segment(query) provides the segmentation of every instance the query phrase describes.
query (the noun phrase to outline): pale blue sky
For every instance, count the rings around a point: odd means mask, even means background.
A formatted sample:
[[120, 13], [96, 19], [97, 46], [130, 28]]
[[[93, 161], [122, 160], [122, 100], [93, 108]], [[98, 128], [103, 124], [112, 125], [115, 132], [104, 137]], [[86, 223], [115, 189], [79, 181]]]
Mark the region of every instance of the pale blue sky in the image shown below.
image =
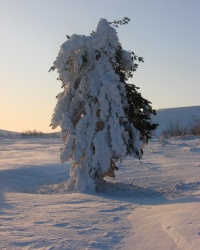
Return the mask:
[[144, 57], [145, 63], [140, 65], [132, 81], [136, 86], [140, 87], [140, 91], [145, 98], [151, 101], [154, 109], [200, 105], [200, 69], [199, 65], [200, 51], [200, 0], [194, 0], [100, 0], [25, 0], [0, 0], [0, 30], [1, 34], [0, 49], [0, 129], [4, 129], [16, 131], [35, 129], [46, 132], [52, 131], [49, 126], [56, 100], [55, 96], [61, 91], [60, 82], [56, 80], [56, 73], [47, 73], [58, 53], [60, 45], [65, 41], [66, 36], [74, 33], [88, 35], [94, 30], [100, 18], [105, 18], [110, 21], [121, 19], [126, 16], [132, 19], [130, 23], [117, 29], [120, 40], [124, 49], [131, 50], [140, 56]]

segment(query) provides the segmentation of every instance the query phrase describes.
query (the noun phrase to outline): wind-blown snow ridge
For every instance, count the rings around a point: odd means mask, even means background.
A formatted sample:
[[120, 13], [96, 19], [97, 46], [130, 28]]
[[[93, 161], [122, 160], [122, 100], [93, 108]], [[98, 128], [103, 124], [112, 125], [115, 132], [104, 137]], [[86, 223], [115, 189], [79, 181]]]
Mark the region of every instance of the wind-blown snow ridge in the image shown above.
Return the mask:
[[[106, 179], [106, 183], [101, 192], [95, 195], [79, 193], [69, 193], [65, 184], [69, 178], [70, 164], [60, 164], [59, 153], [61, 143], [58, 138], [16, 139], [0, 140], [0, 245], [2, 249], [16, 250], [20, 249], [70, 249], [74, 250], [81, 249], [112, 249], [116, 250], [149, 249], [176, 249], [195, 250], [199, 249], [200, 241], [200, 228], [199, 224], [200, 212], [200, 157], [198, 149], [200, 144], [200, 137], [174, 138], [161, 143], [156, 139], [152, 139], [145, 149], [143, 160], [128, 158], [117, 173], [116, 179]], [[185, 150], [190, 147], [194, 150]]]

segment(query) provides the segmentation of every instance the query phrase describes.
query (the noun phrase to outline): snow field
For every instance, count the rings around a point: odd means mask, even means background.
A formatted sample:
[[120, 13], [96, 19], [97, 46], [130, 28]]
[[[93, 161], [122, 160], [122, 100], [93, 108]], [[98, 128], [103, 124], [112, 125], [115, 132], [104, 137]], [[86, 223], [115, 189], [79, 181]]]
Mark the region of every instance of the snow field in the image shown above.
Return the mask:
[[1, 249], [17, 250], [22, 249], [123, 249], [175, 249], [198, 250], [200, 245], [200, 137], [186, 137], [163, 141], [161, 145], [157, 139], [153, 139], [145, 149], [144, 157], [140, 161], [130, 158], [124, 161], [116, 175], [116, 179], [106, 179], [106, 183], [99, 194], [68, 193], [66, 182], [69, 178], [70, 164], [60, 164], [59, 153], [62, 144], [59, 139], [54, 138], [50, 139], [26, 139], [22, 140], [14, 139], [0, 139], [0, 243]]

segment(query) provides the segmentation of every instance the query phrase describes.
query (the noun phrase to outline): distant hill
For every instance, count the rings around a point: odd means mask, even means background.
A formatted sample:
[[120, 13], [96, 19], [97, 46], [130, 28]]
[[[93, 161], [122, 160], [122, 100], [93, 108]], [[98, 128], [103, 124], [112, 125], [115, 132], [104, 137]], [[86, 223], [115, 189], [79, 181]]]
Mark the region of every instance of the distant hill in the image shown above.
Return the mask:
[[3, 137], [15, 137], [20, 135], [20, 133], [11, 131], [4, 130], [0, 129], [0, 136]]
[[[155, 132], [155, 136], [158, 137], [162, 134], [163, 130], [164, 130], [169, 126], [170, 120], [173, 124], [177, 122], [181, 125], [186, 126], [193, 122], [194, 117], [200, 119], [200, 106], [192, 106], [190, 107], [182, 107], [174, 108], [158, 109], [157, 111], [157, 115], [152, 117], [153, 122], [158, 123], [159, 125], [156, 130]], [[10, 131], [0, 129], [0, 137], [9, 138], [23, 138], [22, 134], [21, 133]], [[57, 133], [45, 133], [41, 136], [39, 137], [59, 137], [59, 132], [55, 132]]]
[[169, 126], [170, 122], [174, 123], [178, 122], [181, 125], [186, 126], [192, 123], [193, 119], [196, 118], [200, 119], [200, 106], [193, 106], [189, 107], [181, 107], [175, 108], [161, 109], [157, 110], [157, 115], [153, 117], [153, 121], [159, 124], [155, 132], [155, 136], [159, 136], [161, 135], [163, 130], [164, 130]]
[[47, 133], [39, 133], [39, 134], [35, 136], [26, 134], [23, 135], [23, 133], [11, 131], [4, 130], [0, 129], [0, 138], [22, 138], [37, 137], [37, 138], [40, 137], [46, 138], [59, 137], [59, 132]]

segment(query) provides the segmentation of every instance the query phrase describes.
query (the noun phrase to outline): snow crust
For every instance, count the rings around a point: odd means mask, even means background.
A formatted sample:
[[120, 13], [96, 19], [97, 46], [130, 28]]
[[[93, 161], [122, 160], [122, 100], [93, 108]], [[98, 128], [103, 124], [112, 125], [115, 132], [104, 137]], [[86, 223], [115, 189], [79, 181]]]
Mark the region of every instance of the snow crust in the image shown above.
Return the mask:
[[159, 143], [159, 139], [152, 139], [146, 149], [142, 160], [127, 158], [117, 173], [116, 179], [106, 179], [106, 183], [102, 187], [101, 193], [95, 195], [69, 192], [66, 182], [69, 181], [70, 164], [61, 164], [58, 153], [62, 143], [58, 138], [16, 139], [0, 138], [0, 243], [1, 249], [17, 250], [26, 249], [70, 249], [74, 250], [81, 249], [121, 249], [125, 250], [140, 249], [171, 249], [198, 250], [200, 243], [200, 154], [200, 137], [175, 138]]

